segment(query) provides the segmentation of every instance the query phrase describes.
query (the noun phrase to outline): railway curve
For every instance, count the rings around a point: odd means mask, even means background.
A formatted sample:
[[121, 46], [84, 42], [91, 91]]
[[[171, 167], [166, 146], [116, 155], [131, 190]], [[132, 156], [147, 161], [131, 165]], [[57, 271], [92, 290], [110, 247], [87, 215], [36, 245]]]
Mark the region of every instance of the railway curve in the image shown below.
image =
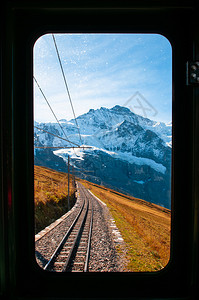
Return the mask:
[[106, 271], [123, 271], [123, 262], [121, 257], [119, 257], [116, 248], [117, 246], [113, 239], [112, 220], [107, 207], [103, 204], [79, 182], [77, 182], [77, 201], [75, 206], [58, 225], [55, 226], [50, 229], [35, 241], [35, 250], [36, 260], [40, 267], [47, 271], [60, 272], [88, 272], [97, 271], [101, 272]]

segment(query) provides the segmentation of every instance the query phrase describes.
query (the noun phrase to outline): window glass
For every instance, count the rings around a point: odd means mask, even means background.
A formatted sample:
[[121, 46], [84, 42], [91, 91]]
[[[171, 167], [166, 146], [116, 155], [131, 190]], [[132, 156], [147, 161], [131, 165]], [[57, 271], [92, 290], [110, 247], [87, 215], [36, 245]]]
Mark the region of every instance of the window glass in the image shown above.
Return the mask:
[[172, 49], [168, 40], [161, 35], [155, 34], [46, 34], [37, 40], [34, 47], [34, 179], [35, 225], [35, 250], [36, 260], [40, 267], [46, 270], [57, 272], [67, 271], [90, 272], [153, 272], [163, 269], [168, 263], [170, 255], [171, 209], [171, 168], [172, 146]]

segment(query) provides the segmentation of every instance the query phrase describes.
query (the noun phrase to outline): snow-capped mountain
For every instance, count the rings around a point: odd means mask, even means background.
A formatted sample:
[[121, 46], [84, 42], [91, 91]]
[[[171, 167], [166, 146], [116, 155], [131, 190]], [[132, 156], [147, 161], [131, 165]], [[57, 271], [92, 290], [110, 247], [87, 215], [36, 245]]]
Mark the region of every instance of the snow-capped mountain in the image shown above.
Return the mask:
[[[35, 163], [55, 168], [62, 171], [66, 170], [65, 163], [69, 154], [71, 158], [71, 164], [74, 166], [78, 176], [132, 195], [170, 208], [170, 184], [171, 162], [171, 135], [172, 125], [153, 121], [135, 114], [129, 109], [118, 105], [110, 109], [102, 107], [96, 110], [91, 109], [85, 114], [78, 117], [77, 121], [81, 135], [81, 140], [79, 135], [75, 120], [60, 120], [63, 131], [57, 123], [39, 123], [35, 122], [35, 146], [71, 147], [76, 146], [66, 141], [67, 140], [79, 145], [84, 145], [85, 149], [35, 149]], [[61, 140], [57, 136], [64, 138], [66, 140]], [[47, 132], [54, 134], [50, 136]]]

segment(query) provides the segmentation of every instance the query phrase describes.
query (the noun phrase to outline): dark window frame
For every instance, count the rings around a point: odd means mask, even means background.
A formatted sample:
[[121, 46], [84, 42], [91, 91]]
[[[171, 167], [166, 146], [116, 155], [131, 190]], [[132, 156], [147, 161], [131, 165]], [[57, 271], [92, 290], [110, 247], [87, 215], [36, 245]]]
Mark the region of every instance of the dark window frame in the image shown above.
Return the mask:
[[[4, 295], [23, 298], [30, 297], [82, 298], [91, 297], [108, 298], [147, 297], [162, 298], [189, 297], [197, 292], [196, 288], [198, 255], [198, 221], [197, 217], [199, 192], [197, 185], [198, 144], [197, 139], [199, 128], [197, 120], [199, 114], [198, 93], [198, 87], [186, 86], [186, 61], [199, 59], [199, 51], [197, 41], [199, 34], [196, 27], [197, 15], [198, 10], [193, 6], [192, 1], [164, 1], [164, 8], [159, 1], [154, 1], [150, 7], [145, 0], [141, 5], [136, 1], [121, 3], [114, 7], [114, 2], [108, 1], [104, 4], [98, 2], [98, 7], [92, 7], [90, 2], [74, 6], [72, 1], [68, 3], [42, 0], [29, 2], [9, 1], [4, 8], [6, 12], [5, 29], [3, 33], [2, 60], [2, 66], [1, 139], [2, 144], [1, 153], [2, 170], [1, 174], [2, 186], [2, 214], [0, 220], [2, 237], [0, 242], [3, 246], [0, 251], [1, 273], [1, 290]], [[171, 256], [169, 264], [161, 271], [153, 273], [118, 273], [58, 274], [46, 272], [40, 269], [35, 261], [34, 250], [34, 231], [33, 132], [33, 47], [35, 42], [41, 35], [52, 32], [117, 33], [155, 33], [164, 35], [171, 43], [173, 54], [173, 137], [172, 198], [172, 223]], [[92, 285], [92, 290], [88, 290], [87, 284]], [[74, 290], [74, 284], [80, 286]]]

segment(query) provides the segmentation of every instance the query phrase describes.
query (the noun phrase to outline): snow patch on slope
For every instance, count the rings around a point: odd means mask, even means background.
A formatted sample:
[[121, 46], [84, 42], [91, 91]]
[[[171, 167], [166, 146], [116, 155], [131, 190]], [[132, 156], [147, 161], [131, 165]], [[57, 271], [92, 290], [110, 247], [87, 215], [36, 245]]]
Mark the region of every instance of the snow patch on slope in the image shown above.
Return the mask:
[[[67, 161], [68, 154], [72, 159], [74, 159], [83, 160], [84, 158], [85, 153], [96, 151], [100, 151], [105, 153], [111, 156], [116, 159], [119, 159], [130, 162], [130, 163], [138, 165], [147, 165], [156, 171], [165, 174], [166, 170], [166, 167], [159, 163], [158, 163], [151, 159], [147, 158], [140, 157], [134, 156], [128, 153], [118, 152], [109, 151], [102, 148], [92, 147], [88, 149], [79, 148], [74, 150], [73, 148], [69, 149], [62, 149], [54, 151], [52, 152], [56, 155], [62, 158], [66, 161]], [[82, 145], [82, 147], [86, 147], [86, 145]]]

